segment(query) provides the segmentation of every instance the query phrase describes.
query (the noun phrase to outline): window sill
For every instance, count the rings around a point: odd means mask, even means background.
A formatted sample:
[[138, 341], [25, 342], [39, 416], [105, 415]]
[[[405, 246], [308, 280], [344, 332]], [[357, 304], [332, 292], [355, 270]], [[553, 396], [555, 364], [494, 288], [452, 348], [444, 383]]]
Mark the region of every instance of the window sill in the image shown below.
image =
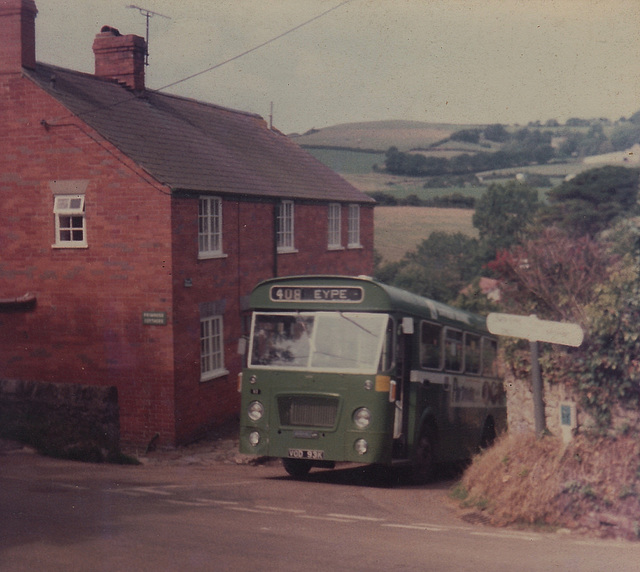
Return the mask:
[[278, 254], [287, 254], [298, 253], [298, 250], [294, 248], [278, 248], [277, 251]]
[[228, 254], [220, 252], [221, 253], [213, 253], [207, 254], [199, 253], [198, 256], [198, 260], [220, 259], [228, 258]]
[[88, 244], [84, 243], [73, 244], [59, 243], [61, 244], [56, 243], [51, 245], [51, 248], [56, 249], [86, 249], [88, 248]]
[[334, 245], [336, 246], [329, 245], [327, 248], [328, 251], [344, 251], [345, 249], [346, 248], [340, 245]]
[[209, 381], [223, 377], [229, 375], [229, 371], [225, 369], [221, 369], [213, 372], [208, 373], [200, 377], [200, 381], [201, 383]]
[[348, 244], [347, 247], [349, 249], [363, 249], [363, 246], [360, 244]]

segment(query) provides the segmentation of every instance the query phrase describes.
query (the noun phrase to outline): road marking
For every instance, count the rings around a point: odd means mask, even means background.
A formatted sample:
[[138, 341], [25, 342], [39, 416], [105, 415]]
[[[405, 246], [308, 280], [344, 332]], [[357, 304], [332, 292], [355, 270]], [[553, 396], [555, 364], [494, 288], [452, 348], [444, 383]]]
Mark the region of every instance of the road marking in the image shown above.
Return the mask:
[[430, 523], [412, 523], [416, 526], [421, 526], [426, 527], [432, 529], [436, 529], [444, 531], [449, 530], [453, 527], [448, 526]]
[[165, 496], [169, 496], [173, 494], [172, 492], [168, 491], [163, 488], [155, 487], [143, 487], [139, 486], [137, 487], [132, 487], [128, 490], [145, 494], [151, 494]]
[[362, 521], [375, 522], [383, 522], [387, 519], [379, 518], [362, 516], [342, 514], [331, 513], [326, 516], [336, 518], [345, 519], [349, 519]]
[[525, 540], [531, 541], [536, 540], [536, 541], [541, 539], [541, 537], [537, 535], [524, 533], [512, 532], [485, 532], [473, 531], [469, 534], [476, 536], [494, 537], [501, 538], [505, 538]]
[[294, 514], [303, 514], [307, 511], [300, 509], [290, 509], [278, 507], [258, 505], [256, 505], [255, 508], [277, 512], [287, 513]]
[[335, 522], [348, 523], [352, 523], [357, 522], [353, 519], [341, 518], [326, 516], [300, 515], [298, 515], [298, 518], [303, 518], [307, 519], [320, 520]]
[[224, 508], [228, 510], [232, 510], [241, 512], [245, 512], [263, 514], [271, 514], [270, 511], [255, 509], [246, 507], [236, 506], [225, 506]]
[[239, 503], [240, 502], [234, 501], [228, 501], [212, 499], [205, 499], [199, 498], [195, 500], [204, 503], [202, 504], [224, 505], [238, 505]]
[[204, 504], [204, 503], [196, 501], [186, 501], [174, 499], [167, 499], [167, 503], [184, 506], [202, 507], [207, 505]]
[[444, 532], [449, 530], [443, 527], [436, 527], [425, 525], [414, 525], [394, 524], [382, 524], [381, 526], [393, 528], [397, 528], [414, 530], [418, 530], [432, 532]]

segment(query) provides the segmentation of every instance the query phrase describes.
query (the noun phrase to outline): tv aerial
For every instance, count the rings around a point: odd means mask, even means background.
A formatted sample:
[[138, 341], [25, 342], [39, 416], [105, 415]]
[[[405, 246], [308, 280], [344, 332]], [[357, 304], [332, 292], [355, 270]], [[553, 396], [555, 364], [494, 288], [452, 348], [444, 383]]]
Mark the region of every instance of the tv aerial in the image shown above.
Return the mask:
[[156, 16], [168, 19], [172, 19], [170, 17], [135, 5], [128, 5], [127, 8], [133, 9], [137, 9], [146, 19], [146, 38], [145, 61], [145, 65], [149, 66], [149, 24], [150, 18]]

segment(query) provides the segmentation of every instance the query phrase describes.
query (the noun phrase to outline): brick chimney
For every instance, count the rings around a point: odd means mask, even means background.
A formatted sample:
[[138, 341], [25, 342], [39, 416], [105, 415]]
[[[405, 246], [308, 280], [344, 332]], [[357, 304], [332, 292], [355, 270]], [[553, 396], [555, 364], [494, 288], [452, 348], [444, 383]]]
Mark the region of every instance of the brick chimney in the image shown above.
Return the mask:
[[38, 12], [34, 0], [0, 0], [0, 74], [15, 73], [21, 73], [23, 68], [34, 69], [36, 65], [35, 34], [35, 19]]
[[140, 91], [145, 90], [145, 65], [146, 43], [143, 37], [132, 35], [121, 35], [118, 30], [109, 26], [104, 26], [96, 36], [93, 45], [93, 49], [95, 56], [95, 76], [114, 79], [125, 84], [133, 90]]

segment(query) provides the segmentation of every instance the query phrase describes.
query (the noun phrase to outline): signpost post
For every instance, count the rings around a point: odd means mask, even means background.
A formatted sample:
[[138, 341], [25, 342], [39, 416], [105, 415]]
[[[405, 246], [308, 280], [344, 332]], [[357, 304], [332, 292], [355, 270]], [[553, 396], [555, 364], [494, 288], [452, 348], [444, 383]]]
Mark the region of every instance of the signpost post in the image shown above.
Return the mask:
[[546, 427], [544, 410], [543, 391], [539, 360], [539, 342], [544, 342], [575, 347], [579, 347], [582, 343], [584, 334], [580, 326], [576, 324], [556, 322], [538, 319], [536, 315], [524, 316], [496, 313], [490, 313], [487, 317], [487, 327], [490, 333], [497, 335], [526, 339], [530, 340], [532, 372], [532, 391], [533, 395], [535, 431], [537, 436], [541, 436]]

